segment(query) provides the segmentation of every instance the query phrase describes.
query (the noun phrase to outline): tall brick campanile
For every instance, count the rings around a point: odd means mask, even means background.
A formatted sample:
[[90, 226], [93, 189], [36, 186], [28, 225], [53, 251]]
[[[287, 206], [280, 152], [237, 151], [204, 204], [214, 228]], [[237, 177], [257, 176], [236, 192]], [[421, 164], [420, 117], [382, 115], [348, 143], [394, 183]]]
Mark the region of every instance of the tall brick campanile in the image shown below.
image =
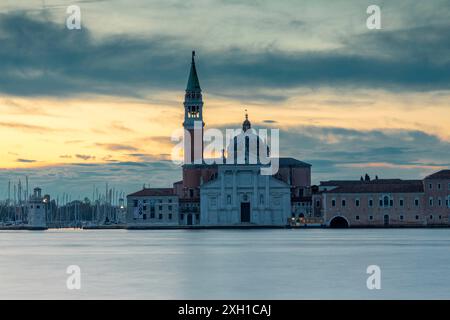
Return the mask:
[[186, 90], [184, 103], [185, 115], [183, 125], [185, 130], [184, 145], [184, 164], [203, 164], [203, 130], [204, 126], [202, 109], [203, 109], [202, 93], [201, 90], [195, 64], [195, 50], [192, 53], [192, 59], [189, 77]]

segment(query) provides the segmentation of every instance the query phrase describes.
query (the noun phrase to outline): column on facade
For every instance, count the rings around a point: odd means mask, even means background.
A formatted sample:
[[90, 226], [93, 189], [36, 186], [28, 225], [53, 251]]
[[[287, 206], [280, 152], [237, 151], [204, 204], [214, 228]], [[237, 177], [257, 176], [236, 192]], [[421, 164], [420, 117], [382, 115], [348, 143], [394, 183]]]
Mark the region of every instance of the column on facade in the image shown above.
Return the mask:
[[253, 205], [255, 209], [258, 208], [258, 176], [259, 176], [258, 172], [255, 172], [254, 176], [253, 174], [253, 194], [254, 192], [253, 203], [254, 201]]
[[237, 191], [236, 170], [234, 170], [232, 171], [233, 177], [233, 207], [237, 207]]
[[223, 209], [224, 209], [225, 205], [225, 175], [224, 171], [221, 171], [220, 176], [221, 191], [220, 202], [220, 208]]

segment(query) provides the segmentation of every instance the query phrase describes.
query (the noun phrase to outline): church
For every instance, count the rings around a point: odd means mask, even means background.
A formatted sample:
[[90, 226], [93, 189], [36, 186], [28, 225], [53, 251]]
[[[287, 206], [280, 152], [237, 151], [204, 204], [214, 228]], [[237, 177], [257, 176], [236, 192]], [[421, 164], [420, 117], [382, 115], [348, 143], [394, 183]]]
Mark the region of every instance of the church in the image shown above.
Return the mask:
[[166, 226], [233, 227], [278, 227], [287, 226], [291, 217], [306, 214], [293, 209], [301, 206], [307, 208], [311, 208], [311, 165], [293, 158], [277, 158], [278, 170], [271, 175], [261, 173], [268, 164], [261, 158], [270, 159], [270, 149], [266, 141], [255, 133], [247, 113], [238, 134], [229, 141], [226, 154], [222, 152], [222, 161], [213, 162], [204, 160], [204, 143], [203, 98], [195, 60], [195, 52], [193, 52], [184, 103], [184, 119], [183, 126], [185, 130], [184, 149], [184, 163], [182, 167], [182, 180], [174, 183], [172, 188], [145, 188], [127, 196], [127, 225], [131, 228]]

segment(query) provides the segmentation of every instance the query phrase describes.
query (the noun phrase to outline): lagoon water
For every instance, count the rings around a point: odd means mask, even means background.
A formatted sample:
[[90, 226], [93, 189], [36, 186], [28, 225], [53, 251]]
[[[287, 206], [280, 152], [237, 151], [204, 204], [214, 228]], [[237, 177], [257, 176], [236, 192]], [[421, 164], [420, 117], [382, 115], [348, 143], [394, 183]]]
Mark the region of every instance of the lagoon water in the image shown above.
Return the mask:
[[[160, 230], [137, 231], [115, 230], [51, 230], [39, 232], [23, 231], [0, 231], [0, 299], [22, 298], [27, 299], [268, 299], [435, 299], [450, 298], [450, 229], [379, 229], [329, 230], [321, 229], [267, 230]], [[68, 290], [66, 286], [66, 270], [69, 265], [78, 265], [81, 269], [81, 290]], [[369, 265], [378, 265], [381, 269], [381, 290], [368, 290], [366, 284], [368, 276], [366, 270]]]

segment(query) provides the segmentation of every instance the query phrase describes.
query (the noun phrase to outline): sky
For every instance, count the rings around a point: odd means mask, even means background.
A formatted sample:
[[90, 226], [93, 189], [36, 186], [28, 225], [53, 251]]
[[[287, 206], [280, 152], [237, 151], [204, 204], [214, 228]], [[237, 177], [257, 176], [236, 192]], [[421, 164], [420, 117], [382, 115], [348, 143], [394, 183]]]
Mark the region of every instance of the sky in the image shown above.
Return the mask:
[[[52, 195], [71, 193], [74, 198], [89, 196], [94, 187], [102, 188], [106, 182], [127, 194], [145, 186], [166, 188], [181, 178], [180, 167], [170, 161], [172, 131], [181, 128], [183, 117], [183, 100], [189, 69], [192, 49], [196, 51], [197, 69], [203, 91], [205, 124], [207, 128], [239, 128], [246, 108], [253, 126], [257, 128], [276, 128], [280, 130], [280, 153], [312, 164], [313, 183], [330, 179], [357, 179], [366, 172], [384, 178], [420, 178], [450, 166], [450, 1], [375, 1], [353, 0], [323, 1], [204, 0], [186, 1], [108, 0], [60, 1], [2, 0], [0, 8], [0, 198], [6, 197], [8, 181], [16, 182], [28, 176], [32, 186], [38, 185]], [[66, 29], [67, 8], [71, 4], [81, 8], [81, 30]], [[373, 4], [381, 7], [381, 29], [369, 30], [366, 25], [368, 6]]]

